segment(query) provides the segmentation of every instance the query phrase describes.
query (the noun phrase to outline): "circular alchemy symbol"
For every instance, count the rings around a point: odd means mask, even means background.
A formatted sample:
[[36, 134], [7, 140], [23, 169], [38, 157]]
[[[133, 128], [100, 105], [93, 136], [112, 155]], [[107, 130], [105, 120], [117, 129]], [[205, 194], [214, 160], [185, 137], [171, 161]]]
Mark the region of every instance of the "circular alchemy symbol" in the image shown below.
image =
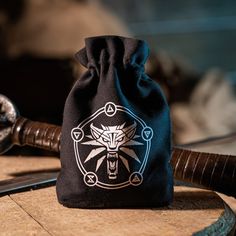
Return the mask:
[[109, 102], [99, 109], [90, 116], [84, 120], [76, 127], [71, 130], [71, 136], [74, 142], [74, 149], [76, 161], [79, 169], [83, 176], [84, 183], [90, 187], [96, 186], [107, 189], [116, 189], [131, 186], [139, 186], [143, 181], [143, 175], [148, 159], [151, 146], [151, 141], [154, 135], [151, 127], [147, 126], [145, 122], [128, 108]]

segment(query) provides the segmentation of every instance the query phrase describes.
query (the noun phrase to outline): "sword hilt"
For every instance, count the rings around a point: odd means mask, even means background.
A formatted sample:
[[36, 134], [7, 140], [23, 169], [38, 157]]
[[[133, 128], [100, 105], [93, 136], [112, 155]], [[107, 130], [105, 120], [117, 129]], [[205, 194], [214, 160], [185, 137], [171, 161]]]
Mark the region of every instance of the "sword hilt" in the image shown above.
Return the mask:
[[51, 151], [56, 152], [60, 152], [61, 127], [59, 126], [54, 125], [46, 123], [32, 121], [28, 119], [23, 117], [19, 117], [16, 121], [12, 128], [12, 143], [21, 146], [27, 145], [30, 146], [40, 148]]
[[236, 156], [215, 154], [211, 153], [206, 153], [187, 150], [184, 149], [174, 148], [172, 153], [172, 157], [171, 162], [175, 179], [180, 180], [186, 182], [192, 183], [199, 186], [221, 192], [228, 195], [236, 197]]

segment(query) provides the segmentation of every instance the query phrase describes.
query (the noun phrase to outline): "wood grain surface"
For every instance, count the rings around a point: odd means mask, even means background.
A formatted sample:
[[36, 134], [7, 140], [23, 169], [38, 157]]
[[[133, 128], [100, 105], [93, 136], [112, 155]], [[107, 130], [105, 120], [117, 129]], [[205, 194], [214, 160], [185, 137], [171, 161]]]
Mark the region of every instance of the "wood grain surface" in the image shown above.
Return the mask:
[[[56, 198], [55, 187], [51, 187], [38, 190], [19, 193], [6, 196], [0, 198], [0, 235], [102, 235], [168, 235], [190, 235], [203, 230], [207, 227], [213, 228], [219, 230], [230, 231], [235, 219], [231, 214], [233, 213], [225, 209], [222, 199], [215, 193], [200, 189], [181, 186], [175, 186], [175, 199], [171, 206], [159, 209], [115, 209], [97, 210], [71, 209], [64, 207], [58, 203]], [[59, 159], [47, 157], [40, 158], [32, 157], [0, 157], [0, 180], [7, 179], [24, 174], [52, 170], [60, 167]]]

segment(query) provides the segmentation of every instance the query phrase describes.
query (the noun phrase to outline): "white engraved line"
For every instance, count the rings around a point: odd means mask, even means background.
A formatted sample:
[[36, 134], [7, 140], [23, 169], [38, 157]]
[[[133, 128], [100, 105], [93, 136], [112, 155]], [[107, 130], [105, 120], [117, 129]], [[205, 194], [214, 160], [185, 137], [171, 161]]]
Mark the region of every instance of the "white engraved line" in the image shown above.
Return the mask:
[[[191, 176], [191, 181], [193, 184], [193, 180], [195, 172], [197, 168], [198, 163], [201, 157], [201, 153], [198, 153], [197, 156], [197, 160], [196, 158], [194, 166]], [[182, 150], [181, 154], [181, 156], [183, 152]]]
[[80, 160], [78, 152], [78, 148], [76, 146], [77, 142], [74, 142], [74, 148], [76, 159], [77, 165], [79, 169], [82, 173], [84, 176], [87, 172], [82, 165]]
[[207, 158], [205, 162], [204, 166], [201, 173], [200, 184], [202, 184], [204, 174], [205, 174], [206, 167], [208, 163], [209, 157], [210, 159], [210, 154], [209, 153], [205, 153], [207, 154]]
[[211, 174], [210, 181], [208, 186], [211, 187], [212, 179], [213, 178], [216, 167], [217, 166], [220, 155], [218, 154], [217, 153], [217, 158], [214, 164], [214, 167]]
[[130, 172], [128, 160], [122, 156], [120, 154], [119, 157], [125, 166], [128, 171]]
[[117, 105], [117, 110], [125, 112], [132, 116], [132, 117], [140, 122], [143, 128], [147, 127], [147, 126], [144, 121], [133, 113], [128, 109], [124, 107]]
[[143, 174], [144, 170], [146, 166], [147, 161], [150, 153], [150, 149], [151, 145], [150, 141], [147, 142], [147, 147], [145, 155], [144, 160], [139, 170], [139, 172]]
[[120, 189], [126, 187], [130, 185], [130, 183], [125, 184], [125, 185], [114, 187], [115, 186], [109, 187], [107, 187], [102, 185], [98, 183], [99, 184], [95, 184], [98, 186], [104, 189]]
[[86, 158], [84, 162], [85, 163], [93, 158], [102, 152], [107, 148], [104, 147], [98, 147], [100, 148], [96, 148], [92, 149]]
[[141, 118], [136, 115], [130, 110], [128, 108], [117, 105], [117, 107], [126, 112], [127, 112], [136, 119], [140, 121], [145, 128], [146, 126], [146, 124]]
[[[102, 107], [89, 117], [87, 118], [76, 127], [81, 128], [79, 127], [83, 128], [86, 125], [92, 120], [94, 119], [103, 112], [104, 112], [105, 107]], [[124, 107], [117, 105], [113, 104], [118, 108], [117, 110], [122, 111], [129, 114], [130, 115], [135, 119], [138, 120], [143, 128], [147, 127], [144, 121], [133, 113], [128, 109]], [[130, 185], [130, 182], [128, 181], [118, 184], [114, 185], [113, 183], [113, 185], [102, 183], [98, 181], [97, 184], [99, 186], [103, 188], [111, 189], [112, 188], [122, 188], [127, 186]], [[88, 172], [84, 169], [84, 168], [81, 162], [78, 151], [78, 146], [77, 148], [75, 147], [76, 143], [75, 141], [74, 143], [74, 147], [76, 155], [76, 161], [79, 168], [83, 174]], [[142, 165], [140, 169], [143, 167], [144, 168], [145, 168], [149, 151], [150, 151], [150, 141], [151, 140], [147, 141], [147, 147], [145, 155], [145, 158]], [[119, 109], [120, 107], [122, 109]], [[110, 185], [112, 187], [109, 187]], [[145, 161], [145, 166], [144, 164]], [[79, 164], [78, 162], [79, 160]], [[108, 187], [106, 187], [107, 185]]]
[[113, 184], [108, 184], [98, 181], [97, 183], [102, 186], [111, 187], [112, 188], [116, 187], [120, 187], [124, 185], [128, 186], [130, 184], [129, 181], [121, 182], [123, 183]]
[[96, 171], [95, 169], [96, 173], [102, 163], [106, 156], [101, 156], [103, 157], [99, 158], [98, 162], [97, 160]]
[[138, 162], [140, 163], [140, 161], [134, 150], [130, 148], [124, 147], [122, 147], [121, 145], [120, 150], [129, 156], [134, 159]]

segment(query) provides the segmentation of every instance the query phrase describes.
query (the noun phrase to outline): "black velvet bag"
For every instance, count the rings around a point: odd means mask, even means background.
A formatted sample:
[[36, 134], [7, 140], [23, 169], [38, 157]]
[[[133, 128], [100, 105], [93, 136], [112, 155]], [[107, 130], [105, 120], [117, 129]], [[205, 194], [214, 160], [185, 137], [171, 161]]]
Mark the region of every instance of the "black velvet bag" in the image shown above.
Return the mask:
[[171, 141], [169, 109], [165, 99], [158, 85], [144, 73], [144, 67], [148, 54], [148, 48], [146, 43], [140, 40], [115, 36], [102, 36], [85, 39], [86, 47], [77, 53], [76, 58], [88, 69], [75, 84], [66, 101], [62, 128], [61, 151], [61, 171], [57, 181], [57, 194], [59, 202], [67, 207], [98, 208], [157, 207], [169, 204], [172, 200], [173, 192], [173, 178], [170, 164], [171, 150]]

